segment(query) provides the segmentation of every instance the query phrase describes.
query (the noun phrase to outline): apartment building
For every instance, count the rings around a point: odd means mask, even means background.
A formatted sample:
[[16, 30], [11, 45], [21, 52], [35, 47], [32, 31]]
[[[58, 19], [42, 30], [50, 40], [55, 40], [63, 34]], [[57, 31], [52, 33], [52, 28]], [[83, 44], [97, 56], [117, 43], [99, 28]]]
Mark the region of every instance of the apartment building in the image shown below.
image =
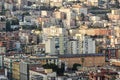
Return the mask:
[[55, 54], [55, 39], [53, 38], [49, 38], [45, 41], [45, 45], [46, 53], [53, 54]]
[[73, 4], [72, 9], [76, 11], [76, 14], [79, 14], [84, 13], [82, 14], [87, 15], [88, 11], [89, 10], [85, 7], [83, 7], [79, 5], [74, 5]]
[[76, 16], [75, 12], [70, 8], [60, 8], [60, 10], [58, 11], [66, 13], [66, 20], [64, 20], [65, 22], [64, 26], [65, 24], [66, 26], [66, 28], [70, 29], [75, 27], [75, 24], [74, 24]]
[[87, 35], [104, 35], [105, 36], [109, 34], [110, 35], [109, 33], [111, 33], [111, 30], [106, 28], [99, 28], [101, 29], [97, 28], [92, 28], [94, 29], [91, 28], [89, 29], [80, 29], [79, 32], [80, 33], [84, 35], [86, 34]]
[[79, 54], [79, 51], [78, 44], [79, 46], [78, 42], [79, 43], [77, 39], [70, 39], [68, 42], [68, 47], [67, 45], [68, 51], [68, 53], [71, 54]]
[[76, 48], [77, 46], [76, 50], [78, 54], [89, 54], [94, 53], [92, 54], [96, 53], [96, 48], [95, 44], [96, 46], [95, 42], [97, 42], [92, 38], [89, 36], [84, 35], [80, 34], [76, 34], [75, 36], [78, 41], [77, 42]]
[[[43, 35], [48, 36], [54, 36], [67, 35], [67, 33], [65, 29], [66, 28], [62, 28], [58, 26], [50, 26], [52, 27], [44, 28], [43, 29]], [[49, 34], [48, 35], [48, 33], [49, 33]]]
[[20, 80], [20, 62], [14, 62], [12, 63], [12, 67], [13, 71], [12, 69], [12, 75], [13, 79]]
[[87, 0], [87, 4], [90, 6], [98, 6], [99, 5], [99, 1], [101, 0]]
[[61, 36], [57, 37], [53, 36], [54, 37], [48, 37], [48, 39], [44, 41], [45, 45], [46, 53], [55, 54], [63, 54], [67, 53], [67, 37]]
[[56, 11], [53, 13], [53, 16], [57, 19], [62, 19], [62, 20], [66, 19], [66, 14], [64, 12]]
[[77, 42], [78, 46], [77, 53], [79, 54], [83, 54], [83, 40], [84, 36], [81, 34], [76, 34], [75, 36], [78, 41], [78, 44]]
[[56, 56], [40, 56], [36, 57], [34, 56], [30, 56], [30, 58], [29, 58], [32, 62], [39, 63], [42, 65], [47, 64], [54, 64], [58, 65], [59, 58]]
[[47, 79], [52, 80], [56, 80], [57, 74], [56, 76], [56, 72], [53, 72], [52, 69], [43, 69], [40, 67], [34, 67], [30, 69], [29, 72], [30, 72], [29, 79], [32, 80], [49, 80]]
[[118, 9], [112, 9], [111, 13], [109, 13], [107, 14], [110, 20], [120, 20], [120, 10]]
[[88, 36], [86, 36], [84, 37], [83, 46], [83, 54], [90, 54], [90, 53], [94, 54], [96, 50], [95, 42], [96, 41]]
[[50, 0], [50, 5], [53, 6], [61, 7], [63, 4], [63, 0]]
[[46, 53], [55, 54], [62, 54], [67, 53], [66, 47], [67, 45], [67, 37], [65, 36], [66, 34], [65, 28], [55, 27], [57, 26], [52, 26], [49, 28], [43, 28], [43, 43], [45, 43], [45, 45]]

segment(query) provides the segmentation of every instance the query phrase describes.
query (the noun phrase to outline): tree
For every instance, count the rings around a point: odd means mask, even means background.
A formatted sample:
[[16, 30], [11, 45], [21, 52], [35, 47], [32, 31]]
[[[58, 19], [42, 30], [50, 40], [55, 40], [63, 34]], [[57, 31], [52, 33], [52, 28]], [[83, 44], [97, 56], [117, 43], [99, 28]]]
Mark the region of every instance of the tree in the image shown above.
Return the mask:
[[36, 25], [36, 30], [42, 31], [42, 24], [37, 25], [39, 26]]
[[61, 70], [64, 71], [65, 71], [65, 63], [61, 63]]
[[22, 29], [29, 30], [37, 29], [37, 26], [35, 25], [24, 25], [23, 24]]
[[46, 69], [52, 69], [53, 71], [57, 71], [58, 67], [56, 64], [51, 64], [53, 63], [49, 64], [48, 63], [42, 66]]
[[11, 25], [19, 25], [19, 21], [18, 18], [13, 18], [11, 21]]
[[85, 16], [84, 13], [81, 13], [78, 17], [80, 21], [84, 21]]
[[119, 8], [119, 1], [117, 0], [115, 0], [115, 8]]
[[22, 15], [22, 22], [24, 20], [24, 16], [30, 16], [30, 13], [26, 11], [26, 13], [25, 11]]
[[84, 62], [84, 58], [83, 57], [81, 59], [82, 65], [83, 67]]
[[108, 21], [109, 21], [109, 18], [107, 14], [105, 14], [104, 19]]
[[114, 74], [110, 80], [116, 80], [116, 78]]
[[6, 31], [11, 31], [11, 25], [9, 20], [6, 20]]
[[55, 73], [56, 71], [58, 75], [63, 75], [64, 71], [64, 64], [61, 64], [61, 68], [60, 68], [55, 64], [51, 63], [51, 64], [46, 63], [48, 64], [43, 65], [43, 68], [48, 69], [52, 69]]
[[78, 67], [81, 67], [81, 64], [75, 63], [74, 62], [72, 69], [73, 70], [77, 70]]
[[106, 28], [109, 29], [109, 26], [107, 24]]

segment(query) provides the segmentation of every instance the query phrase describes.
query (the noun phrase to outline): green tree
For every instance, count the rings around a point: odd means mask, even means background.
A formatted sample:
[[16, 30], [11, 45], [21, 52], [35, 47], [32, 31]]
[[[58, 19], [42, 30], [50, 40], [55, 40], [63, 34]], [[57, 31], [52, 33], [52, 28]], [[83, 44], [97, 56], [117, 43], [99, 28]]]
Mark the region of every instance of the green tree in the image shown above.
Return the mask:
[[23, 24], [22, 29], [29, 30], [37, 29], [37, 26], [35, 25], [30, 25], [32, 26], [28, 25], [24, 25]]
[[81, 64], [75, 63], [74, 62], [72, 69], [73, 70], [75, 70], [76, 71], [78, 67], [81, 67]]
[[104, 19], [108, 21], [109, 21], [109, 18], [107, 14], [105, 14]]
[[110, 80], [116, 80], [116, 78], [114, 74]]
[[61, 70], [64, 71], [65, 71], [65, 63], [61, 63]]
[[58, 75], [63, 75], [64, 71], [64, 64], [61, 64], [61, 68], [60, 68], [55, 64], [51, 64], [53, 63], [49, 64], [48, 63], [44, 65], [43, 64], [43, 68], [48, 69], [52, 69], [55, 73], [56, 71]]
[[42, 31], [42, 24], [39, 24], [39, 26], [36, 26], [36, 30]]
[[19, 25], [19, 21], [18, 18], [13, 18], [11, 21], [11, 25]]
[[6, 20], [6, 31], [11, 31], [11, 25], [9, 20]]
[[84, 62], [84, 58], [83, 57], [81, 59], [82, 65], [83, 67]]
[[26, 11], [27, 12], [25, 12], [21, 15], [30, 15], [30, 13]]
[[53, 63], [49, 64], [48, 63], [44, 65], [43, 64], [43, 68], [48, 69], [52, 69], [53, 71], [57, 71], [58, 67], [56, 64], [51, 64]]

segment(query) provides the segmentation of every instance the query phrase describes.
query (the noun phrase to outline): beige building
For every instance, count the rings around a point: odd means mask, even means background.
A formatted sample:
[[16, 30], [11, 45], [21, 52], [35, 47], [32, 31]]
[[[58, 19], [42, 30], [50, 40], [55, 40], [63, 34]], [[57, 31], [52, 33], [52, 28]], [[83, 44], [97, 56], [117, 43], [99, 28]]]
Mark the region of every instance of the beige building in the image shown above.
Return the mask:
[[47, 36], [55, 36], [66, 35], [66, 31], [65, 28], [61, 28], [56, 26], [52, 26], [49, 28], [43, 28], [43, 34]]
[[108, 28], [104, 28], [96, 29], [98, 28], [94, 29], [95, 28], [91, 29], [93, 28], [89, 29], [87, 28], [85, 29], [79, 29], [79, 33], [85, 35], [85, 34], [88, 35], [107, 35], [112, 31], [107, 29]]
[[44, 41], [45, 43], [45, 48], [46, 50], [45, 49], [46, 53], [51, 54], [56, 54], [55, 43], [55, 38], [51, 38], [53, 37], [49, 38], [46, 38], [48, 39]]
[[20, 63], [18, 62], [13, 62], [12, 65], [12, 77], [16, 80], [20, 80]]
[[65, 23], [64, 24], [68, 29], [76, 27], [75, 26], [76, 13], [70, 8], [62, 8], [58, 11], [63, 12], [66, 14], [66, 19], [64, 21]]
[[29, 79], [32, 80], [48, 80], [51, 79], [49, 80], [55, 79], [57, 75], [56, 74], [56, 73], [51, 70], [53, 69], [43, 69], [38, 67], [34, 67], [30, 69], [29, 72], [30, 76], [29, 74]]
[[50, 0], [50, 5], [53, 6], [61, 7], [63, 2], [63, 0]]
[[118, 38], [119, 36], [120, 38], [120, 29], [117, 25], [115, 28], [114, 26], [115, 34]]
[[120, 9], [114, 9], [111, 11], [112, 12], [107, 14], [110, 19], [113, 20], [120, 20]]
[[74, 5], [73, 4], [72, 9], [76, 11], [77, 14], [85, 13], [83, 14], [87, 15], [88, 11], [88, 9], [79, 5]]
[[56, 11], [53, 13], [55, 18], [60, 19], [66, 19], [66, 14], [64, 12]]
[[47, 11], [43, 10], [42, 12], [41, 10], [41, 16], [44, 17], [48, 16], [49, 18], [52, 14], [52, 12], [51, 11]]
[[99, 0], [87, 0], [87, 4], [90, 6], [98, 6], [99, 2]]

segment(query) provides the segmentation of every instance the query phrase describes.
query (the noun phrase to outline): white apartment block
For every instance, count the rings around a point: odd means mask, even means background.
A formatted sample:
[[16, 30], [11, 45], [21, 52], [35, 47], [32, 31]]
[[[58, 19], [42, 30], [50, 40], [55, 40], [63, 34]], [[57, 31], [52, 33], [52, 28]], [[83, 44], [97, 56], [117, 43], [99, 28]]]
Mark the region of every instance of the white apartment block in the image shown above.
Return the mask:
[[76, 34], [73, 40], [70, 40], [68, 44], [68, 53], [71, 54], [89, 54], [93, 53], [94, 54], [96, 50], [95, 42], [96, 41], [92, 39], [94, 38], [89, 38], [91, 37], [87, 36], [80, 34]]
[[77, 52], [78, 54], [82, 54], [83, 52], [83, 37], [85, 37], [81, 34], [76, 34], [75, 37], [78, 41], [78, 43], [77, 44], [78, 46], [77, 49], [78, 47]]
[[79, 54], [79, 49], [78, 51], [79, 48], [78, 47], [79, 43], [78, 45], [78, 40], [76, 39], [72, 39], [74, 40], [70, 40], [68, 43], [68, 53], [71, 54]]
[[68, 38], [63, 36], [60, 36], [59, 39], [59, 54], [66, 54], [67, 52], [67, 42]]
[[[75, 43], [74, 41], [74, 45], [76, 49], [78, 55], [79, 54], [84, 54], [95, 53], [96, 49], [95, 44], [95, 40], [94, 40], [88, 36], [87, 36], [80, 34], [76, 34], [75, 37], [78, 41]], [[76, 53], [75, 51], [74, 53]], [[76, 45], [75, 46], [75, 44], [76, 44]]]
[[65, 37], [61, 35], [62, 36], [53, 36], [49, 37], [44, 41], [43, 41], [45, 44], [46, 53], [55, 54], [63, 54], [67, 53], [67, 37]]
[[83, 46], [83, 54], [95, 53], [96, 50], [95, 45], [95, 40], [94, 40], [91, 38], [87, 36], [84, 37]]
[[45, 42], [45, 48], [46, 50], [45, 49], [46, 53], [52, 54], [55, 54], [55, 39], [51, 37], [52, 38], [48, 38]]

